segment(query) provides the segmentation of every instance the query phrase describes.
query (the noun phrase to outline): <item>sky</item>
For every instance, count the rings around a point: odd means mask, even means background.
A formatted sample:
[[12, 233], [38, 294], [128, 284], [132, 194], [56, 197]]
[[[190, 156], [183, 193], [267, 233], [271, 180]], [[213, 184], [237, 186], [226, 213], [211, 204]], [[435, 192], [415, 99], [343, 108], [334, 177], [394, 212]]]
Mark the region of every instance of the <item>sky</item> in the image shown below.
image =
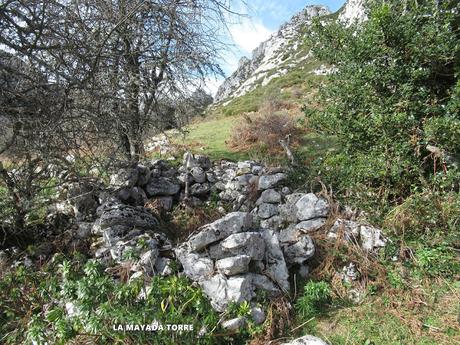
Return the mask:
[[[229, 19], [228, 29], [229, 27], [228, 40], [231, 45], [222, 58], [221, 65], [227, 77], [236, 70], [240, 57], [245, 56], [250, 57], [253, 49], [257, 48], [258, 45], [269, 38], [271, 34], [277, 31], [279, 27], [293, 16], [304, 8], [309, 5], [321, 4], [329, 7], [332, 12], [337, 11], [345, 2], [345, 0], [247, 0], [247, 6], [239, 8], [237, 12], [246, 14], [247, 16]], [[212, 78], [205, 84], [213, 95], [222, 82], [223, 78], [216, 79]]]

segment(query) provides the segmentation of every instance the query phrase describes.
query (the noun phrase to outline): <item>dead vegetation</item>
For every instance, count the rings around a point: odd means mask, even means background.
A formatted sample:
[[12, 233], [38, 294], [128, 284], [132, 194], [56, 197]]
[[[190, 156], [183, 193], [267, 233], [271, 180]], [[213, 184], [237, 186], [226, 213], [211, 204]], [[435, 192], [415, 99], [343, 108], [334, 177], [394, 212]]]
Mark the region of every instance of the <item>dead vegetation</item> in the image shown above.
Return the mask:
[[289, 112], [291, 107], [275, 99], [276, 100], [268, 100], [263, 104], [258, 112], [250, 114], [247, 113], [243, 115], [241, 121], [234, 126], [228, 145], [232, 150], [239, 151], [245, 151], [262, 150], [268, 153], [278, 155], [283, 152], [283, 148], [279, 143], [289, 137], [290, 145], [297, 146], [299, 143], [304, 130], [297, 125], [296, 120], [296, 116]]

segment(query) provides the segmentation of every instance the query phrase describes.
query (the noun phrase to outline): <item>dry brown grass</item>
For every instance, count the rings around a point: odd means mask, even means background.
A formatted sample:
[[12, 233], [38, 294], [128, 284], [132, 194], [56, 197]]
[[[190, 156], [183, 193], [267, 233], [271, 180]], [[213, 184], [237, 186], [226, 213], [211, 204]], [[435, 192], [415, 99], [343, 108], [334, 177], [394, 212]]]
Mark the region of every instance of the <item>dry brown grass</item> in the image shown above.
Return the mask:
[[263, 333], [252, 339], [249, 345], [271, 345], [278, 344], [288, 339], [286, 332], [288, 331], [292, 323], [293, 318], [291, 305], [289, 301], [286, 297], [280, 297], [271, 301], [267, 311], [267, 316]]
[[291, 145], [296, 145], [299, 143], [303, 130], [296, 125], [295, 117], [289, 115], [285, 112], [270, 111], [262, 111], [250, 117], [248, 114], [243, 115], [242, 120], [234, 126], [228, 145], [231, 149], [238, 151], [249, 151], [255, 149], [266, 149], [269, 153], [278, 154], [284, 151], [279, 144], [279, 140], [284, 139], [288, 136], [290, 136]]
[[194, 207], [180, 206], [173, 210], [169, 219], [163, 218], [160, 221], [160, 228], [172, 239], [178, 243], [185, 241], [192, 233], [196, 232], [199, 228], [216, 220], [223, 216], [214, 208], [210, 207]]

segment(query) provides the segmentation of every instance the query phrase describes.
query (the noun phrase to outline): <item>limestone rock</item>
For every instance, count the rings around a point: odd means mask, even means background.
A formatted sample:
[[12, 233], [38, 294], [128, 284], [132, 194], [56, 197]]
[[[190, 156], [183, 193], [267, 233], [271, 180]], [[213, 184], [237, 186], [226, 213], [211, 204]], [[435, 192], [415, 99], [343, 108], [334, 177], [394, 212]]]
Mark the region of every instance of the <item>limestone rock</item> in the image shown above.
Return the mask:
[[266, 245], [267, 274], [272, 279], [285, 291], [289, 291], [289, 276], [288, 271], [282, 250], [281, 249], [277, 235], [274, 231], [266, 229], [262, 231], [262, 235], [265, 241]]
[[261, 234], [257, 232], [244, 232], [231, 235], [217, 245], [210, 247], [209, 256], [218, 259], [231, 256], [244, 255], [249, 257], [254, 260], [261, 260], [264, 258], [265, 248], [265, 242]]
[[179, 181], [176, 181], [170, 178], [162, 177], [153, 178], [146, 186], [145, 189], [149, 197], [162, 196], [170, 196], [174, 195], [178, 193], [180, 189], [180, 185]]
[[217, 270], [227, 276], [236, 275], [242, 273], [246, 273], [248, 270], [249, 262], [251, 261], [251, 257], [246, 255], [238, 255], [240, 256], [229, 257], [221, 259], [216, 261], [216, 266]]
[[259, 307], [252, 307], [251, 310], [251, 316], [255, 324], [257, 325], [261, 324], [265, 321], [266, 317], [265, 313], [263, 309]]
[[365, 251], [370, 252], [385, 247], [387, 241], [384, 237], [381, 230], [371, 226], [362, 225], [360, 228], [361, 248]]
[[247, 322], [247, 321], [245, 317], [240, 317], [228, 320], [227, 320], [221, 323], [222, 328], [230, 330], [237, 330], [246, 326]]
[[309, 235], [300, 236], [299, 240], [293, 244], [290, 245], [283, 248], [284, 255], [286, 260], [288, 264], [301, 264], [313, 256], [315, 252], [315, 247], [313, 242]]
[[210, 193], [211, 189], [211, 186], [208, 184], [210, 183], [197, 183], [193, 185], [192, 185], [190, 189], [190, 191], [191, 195], [196, 196], [203, 196]]
[[286, 180], [287, 176], [283, 173], [276, 173], [278, 174], [268, 175], [264, 175], [259, 178], [258, 185], [258, 190], [264, 190], [273, 188], [281, 182], [285, 180]]
[[257, 204], [264, 203], [271, 203], [269, 204], [276, 203], [280, 203], [282, 198], [280, 193], [273, 189], [268, 189], [263, 191], [259, 199], [260, 201], [257, 202]]
[[190, 170], [191, 174], [195, 182], [200, 183], [204, 183], [206, 180], [206, 175], [204, 170], [200, 167], [195, 167]]
[[252, 221], [251, 215], [249, 213], [241, 212], [234, 212], [228, 214], [224, 217], [210, 224], [206, 225], [200, 229], [199, 233], [191, 237], [188, 242], [192, 250], [197, 251], [202, 249], [209, 245], [230, 235], [248, 230], [251, 225]]
[[248, 275], [231, 277], [227, 279], [222, 274], [217, 274], [208, 279], [205, 279], [200, 282], [204, 292], [211, 300], [212, 307], [219, 311], [224, 311], [230, 302], [235, 302], [240, 303], [244, 301], [250, 301], [255, 296], [254, 289], [251, 278]]
[[214, 264], [212, 260], [208, 258], [201, 256], [198, 254], [189, 252], [183, 248], [178, 248], [175, 250], [176, 256], [184, 268], [184, 272], [186, 276], [193, 280], [198, 281], [210, 276], [214, 273]]
[[323, 199], [318, 198], [315, 194], [309, 193], [300, 198], [296, 203], [297, 211], [297, 218], [301, 221], [309, 220], [314, 218], [323, 217], [327, 217], [329, 210], [329, 206], [327, 202]]
[[304, 232], [313, 232], [317, 230], [323, 226], [326, 222], [326, 218], [316, 218], [310, 220], [299, 222], [295, 227], [296, 229], [301, 231]]
[[123, 226], [132, 228], [155, 229], [158, 224], [158, 220], [145, 209], [142, 207], [135, 207], [118, 203], [109, 203], [102, 206], [98, 212], [100, 213], [100, 217], [96, 223], [102, 230], [114, 226]]
[[139, 173], [139, 171], [135, 168], [129, 168], [125, 169], [121, 169], [115, 174], [111, 176], [110, 177], [110, 186], [115, 187], [113, 188], [128, 187], [134, 187], [138, 181]]
[[258, 216], [262, 219], [267, 219], [272, 217], [278, 214], [278, 206], [273, 204], [263, 203], [262, 204], [258, 206]]
[[355, 242], [357, 243], [360, 235], [360, 225], [356, 222], [348, 220], [338, 219], [336, 221], [329, 231], [327, 237], [334, 239], [339, 235], [339, 233], [343, 231], [343, 233], [345, 240]]
[[283, 345], [328, 345], [328, 344], [319, 338], [310, 335], [306, 335], [306, 336], [301, 337], [286, 343], [280, 344]]

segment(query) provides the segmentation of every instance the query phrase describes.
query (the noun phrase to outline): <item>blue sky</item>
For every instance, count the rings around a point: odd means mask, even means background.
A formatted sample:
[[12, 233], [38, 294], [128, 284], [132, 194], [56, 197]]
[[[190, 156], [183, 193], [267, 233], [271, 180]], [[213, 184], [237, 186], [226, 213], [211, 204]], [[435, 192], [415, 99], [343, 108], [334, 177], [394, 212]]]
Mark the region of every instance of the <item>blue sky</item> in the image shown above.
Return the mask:
[[[247, 16], [230, 19], [229, 30], [229, 41], [233, 43], [232, 46], [224, 56], [221, 65], [227, 76], [231, 74], [236, 68], [239, 60], [242, 56], [246, 56], [250, 57], [252, 50], [256, 48], [259, 44], [269, 38], [271, 34], [277, 31], [280, 26], [294, 15], [309, 5], [321, 4], [329, 7], [331, 11], [336, 12], [345, 2], [345, 0], [247, 0], [247, 6], [239, 8], [238, 12], [247, 14]], [[220, 78], [217, 80], [212, 80], [206, 84], [213, 94], [222, 81]]]

